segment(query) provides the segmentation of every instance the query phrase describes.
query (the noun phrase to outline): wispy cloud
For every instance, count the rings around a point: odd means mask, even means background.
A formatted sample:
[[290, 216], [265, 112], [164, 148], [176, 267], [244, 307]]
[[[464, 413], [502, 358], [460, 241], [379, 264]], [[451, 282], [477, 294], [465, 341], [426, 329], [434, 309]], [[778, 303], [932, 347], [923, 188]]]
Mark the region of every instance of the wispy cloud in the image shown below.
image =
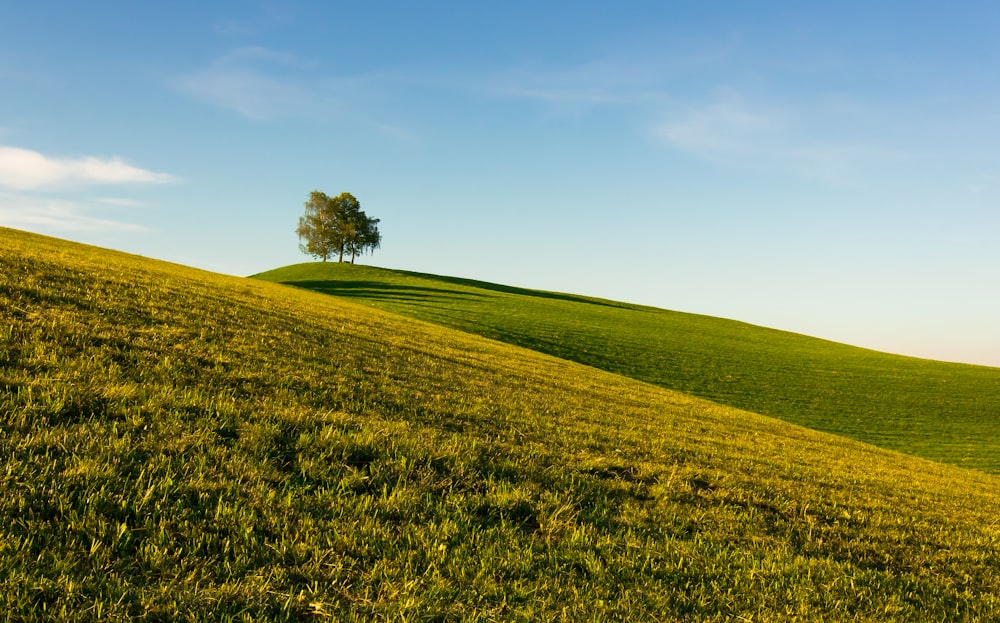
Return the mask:
[[132, 207], [140, 207], [145, 205], [143, 202], [133, 199], [118, 197], [101, 197], [93, 199], [98, 203], [111, 206], [131, 208]]
[[91, 156], [76, 158], [54, 158], [32, 150], [8, 146], [0, 146], [0, 186], [17, 190], [53, 189], [86, 185], [107, 185], [141, 183], [162, 183], [174, 181], [175, 177], [167, 174], [154, 172], [131, 165], [118, 157], [102, 158]]
[[716, 164], [738, 168], [779, 171], [830, 182], [840, 182], [850, 179], [876, 165], [899, 161], [908, 157], [903, 152], [862, 133], [860, 138], [851, 138], [858, 133], [845, 129], [851, 125], [847, 114], [813, 105], [809, 111], [793, 105], [750, 104], [745, 96], [725, 90], [706, 103], [695, 105], [664, 115], [666, 119], [655, 126], [652, 133], [671, 147]]
[[636, 64], [625, 64], [608, 61], [595, 61], [568, 67], [541, 69], [535, 68], [515, 70], [490, 78], [487, 88], [489, 92], [500, 96], [538, 101], [556, 106], [628, 104], [662, 97], [661, 91], [656, 88], [656, 75], [648, 69]]
[[294, 24], [298, 15], [298, 8], [288, 2], [259, 2], [249, 7], [242, 7], [247, 13], [241, 16], [225, 18], [215, 24], [215, 29], [220, 35], [231, 37], [247, 37], [256, 35], [278, 27], [286, 27]]
[[303, 115], [312, 116], [323, 114], [340, 107], [339, 99], [335, 96], [336, 90], [328, 82], [306, 75], [313, 66], [293, 55], [260, 47], [246, 47], [234, 50], [213, 61], [203, 68], [174, 78], [171, 83], [179, 91], [205, 103], [236, 112], [249, 119], [264, 120], [278, 117]]
[[334, 76], [323, 73], [320, 64], [294, 54], [261, 47], [246, 47], [233, 50], [199, 69], [174, 77], [170, 82], [171, 86], [181, 93], [200, 102], [233, 112], [251, 121], [266, 122], [287, 119], [303, 119], [310, 122], [337, 120], [356, 123], [397, 142], [414, 143], [420, 140], [418, 133], [391, 118], [400, 116], [393, 113], [382, 116], [383, 103], [401, 100], [398, 90], [440, 83], [427, 77], [404, 72], [371, 73], [345, 76]]
[[531, 64], [509, 69], [486, 77], [487, 91], [500, 96], [530, 100], [559, 107], [574, 106], [630, 106], [660, 105], [674, 100], [676, 92], [689, 89], [692, 84], [699, 84], [718, 71], [718, 66], [736, 53], [739, 43], [730, 36], [720, 37], [691, 38], [676, 36], [665, 42], [660, 36], [653, 40], [639, 39], [622, 43], [616, 51], [609, 51], [606, 55], [568, 64]]
[[125, 231], [146, 231], [145, 227], [115, 219], [104, 218], [93, 215], [94, 207], [83, 202], [25, 196], [17, 194], [0, 193], [0, 224], [10, 227], [35, 231], [56, 232], [98, 231], [102, 232]]
[[[629, 128], [642, 127], [660, 144], [722, 167], [777, 172], [836, 184], [853, 183], [874, 168], [905, 166], [916, 158], [910, 138], [899, 129], [904, 125], [885, 102], [855, 100], [848, 94], [828, 91], [811, 83], [798, 91], [771, 92], [768, 80], [755, 75], [733, 74], [733, 68], [742, 67], [740, 53], [745, 48], [736, 37], [684, 42], [676, 49], [653, 45], [638, 54], [632, 49], [600, 59], [568, 65], [526, 66], [482, 78], [483, 90], [490, 95], [536, 102], [557, 111], [576, 113], [597, 110], [615, 115]], [[800, 62], [795, 71], [804, 71]]]
[[666, 122], [659, 129], [659, 134], [674, 146], [710, 160], [727, 161], [758, 155], [767, 143], [773, 143], [774, 136], [788, 132], [787, 115], [779, 110], [751, 109], [741, 100], [733, 96], [727, 96], [705, 106], [690, 108], [681, 115]]

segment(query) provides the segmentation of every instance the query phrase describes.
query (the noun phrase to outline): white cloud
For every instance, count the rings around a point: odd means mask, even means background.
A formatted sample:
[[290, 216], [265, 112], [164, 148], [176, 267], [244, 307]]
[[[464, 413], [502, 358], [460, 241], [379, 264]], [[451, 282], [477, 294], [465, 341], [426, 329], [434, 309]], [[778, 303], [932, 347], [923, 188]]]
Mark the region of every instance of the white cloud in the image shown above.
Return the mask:
[[90, 206], [78, 202], [31, 197], [14, 194], [0, 193], [0, 225], [46, 233], [62, 233], [70, 231], [146, 231], [143, 226], [118, 220], [96, 217], [88, 213]]
[[0, 145], [0, 186], [18, 190], [48, 189], [84, 185], [105, 185], [135, 183], [161, 183], [173, 181], [174, 177], [167, 174], [154, 172], [133, 166], [117, 157], [106, 159], [89, 156], [78, 158], [52, 158], [32, 150]]

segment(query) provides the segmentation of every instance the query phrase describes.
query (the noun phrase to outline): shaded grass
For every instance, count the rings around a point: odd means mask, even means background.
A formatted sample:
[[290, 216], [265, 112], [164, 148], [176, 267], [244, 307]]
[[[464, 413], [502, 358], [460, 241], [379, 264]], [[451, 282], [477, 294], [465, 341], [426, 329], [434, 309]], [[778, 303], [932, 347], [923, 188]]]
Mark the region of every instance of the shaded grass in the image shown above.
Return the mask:
[[892, 453], [542, 355], [313, 293], [217, 275], [17, 232], [0, 229], [0, 453], [0, 611], [7, 620], [420, 620], [433, 621], [812, 620], [841, 621], [989, 620], [1000, 614], [1000, 492], [997, 477]]
[[891, 355], [728, 320], [563, 294], [535, 291], [463, 279], [334, 263], [304, 263], [254, 276], [337, 296], [521, 346], [725, 404], [927, 458], [1000, 473], [1000, 369], [948, 363]]

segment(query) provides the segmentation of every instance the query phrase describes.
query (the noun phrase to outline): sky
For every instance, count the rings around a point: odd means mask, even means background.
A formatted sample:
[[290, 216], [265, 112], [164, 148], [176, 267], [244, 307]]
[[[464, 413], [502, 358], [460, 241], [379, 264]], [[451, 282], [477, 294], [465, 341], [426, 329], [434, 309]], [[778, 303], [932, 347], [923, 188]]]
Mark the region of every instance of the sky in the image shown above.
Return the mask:
[[97, 0], [86, 3], [0, 0], [0, 224], [234, 275], [245, 275], [312, 259], [300, 253], [294, 229], [310, 191], [351, 192], [369, 216], [381, 219], [382, 247], [361, 263], [614, 299], [733, 319], [906, 355], [1000, 366], [1000, 4], [990, 1], [781, 2], [469, 1], [140, 2]]

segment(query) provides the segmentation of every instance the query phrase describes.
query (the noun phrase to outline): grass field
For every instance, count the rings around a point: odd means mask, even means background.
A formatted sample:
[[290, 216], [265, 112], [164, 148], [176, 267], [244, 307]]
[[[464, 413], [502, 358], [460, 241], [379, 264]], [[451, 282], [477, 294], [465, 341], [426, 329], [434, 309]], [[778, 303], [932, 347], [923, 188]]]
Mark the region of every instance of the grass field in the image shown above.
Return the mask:
[[725, 404], [927, 458], [1000, 473], [1000, 369], [939, 362], [891, 355], [728, 320], [563, 294], [522, 289], [481, 282], [336, 263], [306, 263], [287, 267], [254, 276], [329, 294], [514, 344]]
[[299, 289], [228, 277], [0, 228], [0, 603], [0, 621], [258, 621], [262, 620], [431, 621], [986, 621], [1000, 617], [1000, 481], [997, 476], [906, 456], [707, 401], [550, 356]]

